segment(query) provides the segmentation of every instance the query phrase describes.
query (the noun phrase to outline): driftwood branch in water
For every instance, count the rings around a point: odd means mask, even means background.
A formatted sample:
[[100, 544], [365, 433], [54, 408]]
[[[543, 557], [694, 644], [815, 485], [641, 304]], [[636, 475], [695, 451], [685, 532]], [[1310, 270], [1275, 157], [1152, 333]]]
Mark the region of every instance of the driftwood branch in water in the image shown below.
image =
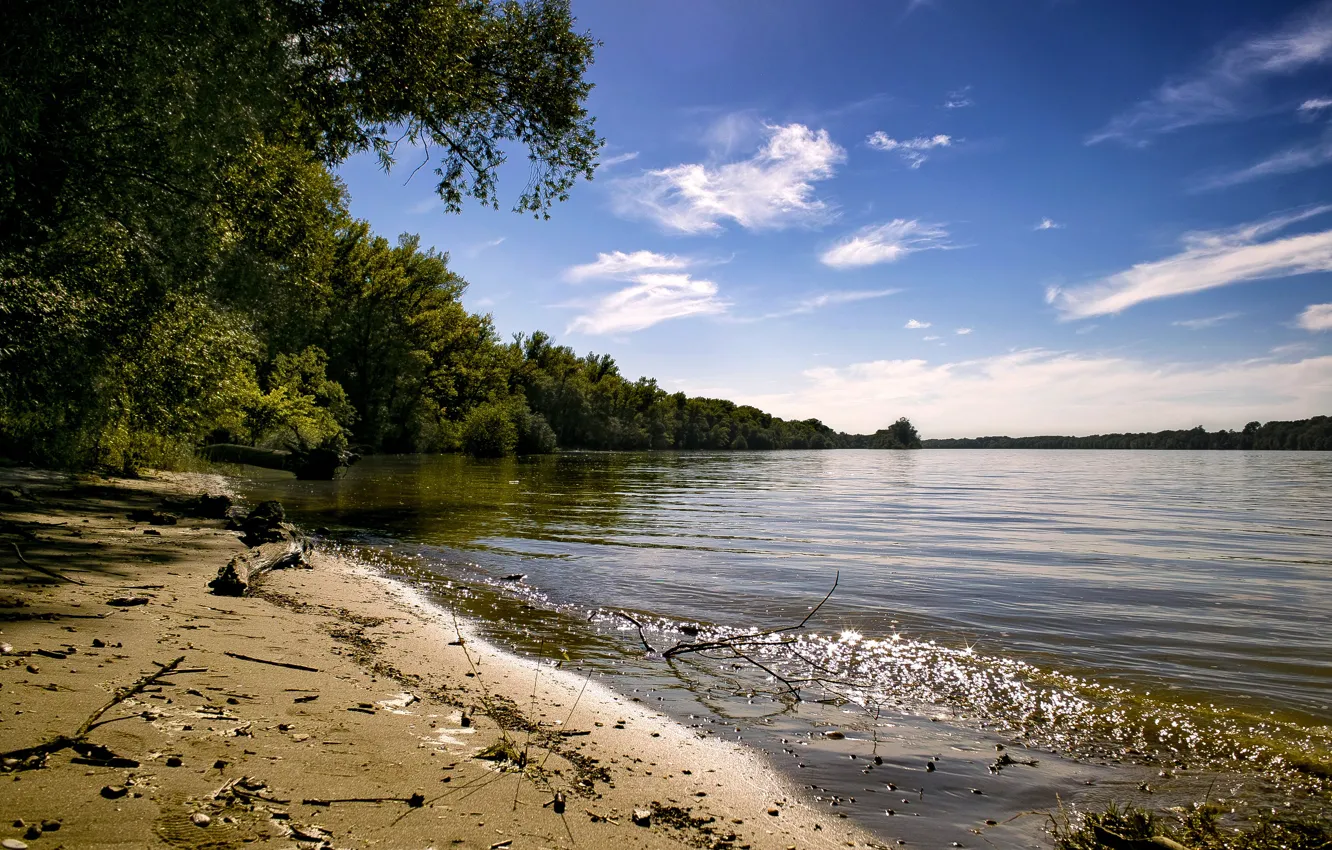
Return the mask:
[[43, 766], [46, 757], [62, 750], [82, 744], [104, 714], [121, 703], [157, 683], [166, 676], [176, 673], [185, 656], [181, 656], [166, 665], [160, 665], [158, 670], [141, 678], [133, 684], [116, 689], [109, 701], [90, 714], [73, 734], [57, 736], [36, 746], [0, 753], [0, 759], [17, 762], [16, 769], [29, 769]]
[[656, 651], [646, 640], [641, 622], [634, 617], [622, 611], [616, 610], [613, 613], [627, 620], [634, 625], [637, 629], [640, 640], [648, 653], [655, 653]]
[[26, 566], [56, 580], [82, 585], [84, 582], [71, 578], [42, 566], [32, 563], [26, 559], [16, 543], [11, 541], [11, 545], [19, 561]]
[[780, 627], [749, 634], [744, 634], [713, 641], [681, 642], [663, 652], [663, 658], [672, 658], [680, 655], [716, 649], [734, 650], [738, 646], [751, 645], [763, 638], [794, 631], [802, 629], [827, 602], [836, 590], [840, 580], [840, 570], [835, 576], [834, 583], [823, 599], [807, 613], [803, 619], [795, 625]]

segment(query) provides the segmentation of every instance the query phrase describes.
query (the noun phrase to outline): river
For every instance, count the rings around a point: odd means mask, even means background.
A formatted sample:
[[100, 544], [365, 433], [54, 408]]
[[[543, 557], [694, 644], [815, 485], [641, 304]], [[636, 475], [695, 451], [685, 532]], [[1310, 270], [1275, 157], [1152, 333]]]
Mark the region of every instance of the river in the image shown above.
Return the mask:
[[[543, 458], [477, 461], [455, 456], [368, 457], [336, 482], [303, 482], [258, 471], [240, 487], [251, 499], [280, 498], [297, 521], [485, 622], [500, 643], [589, 671], [710, 733], [749, 740], [795, 776], [819, 802], [833, 803], [886, 836], [949, 847], [1026, 808], [1050, 808], [1055, 793], [1093, 803], [1120, 793], [1191, 795], [1225, 777], [1258, 794], [1297, 794], [1280, 776], [1303, 759], [1315, 768], [1294, 774], [1303, 795], [1332, 756], [1332, 456], [1311, 453], [921, 450], [910, 452], [569, 453]], [[795, 625], [835, 584], [837, 589], [805, 626], [745, 652], [779, 679], [741, 660], [690, 654], [668, 664], [659, 651], [703, 637]], [[1041, 755], [1040, 767], [994, 762], [1014, 747]]]

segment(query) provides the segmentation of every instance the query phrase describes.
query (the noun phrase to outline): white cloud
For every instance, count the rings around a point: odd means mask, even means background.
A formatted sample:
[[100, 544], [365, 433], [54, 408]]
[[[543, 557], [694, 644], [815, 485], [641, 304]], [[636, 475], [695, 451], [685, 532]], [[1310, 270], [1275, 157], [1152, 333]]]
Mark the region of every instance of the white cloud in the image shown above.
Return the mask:
[[922, 322], [915, 319], [911, 319], [903, 326], [907, 329], [923, 329], [931, 327], [931, 322]]
[[974, 329], [967, 327], [969, 328], [959, 328], [954, 331], [958, 335], [968, 335], [972, 333]]
[[947, 248], [948, 232], [940, 225], [924, 223], [917, 220], [896, 219], [885, 224], [867, 226], [844, 238], [823, 253], [820, 258], [822, 263], [833, 268], [852, 268], [897, 261], [916, 251]]
[[940, 339], [940, 337], [936, 335], [924, 336], [923, 339], [925, 341], [935, 341]]
[[918, 137], [910, 139], [899, 140], [889, 137], [884, 131], [876, 131], [865, 140], [869, 146], [877, 150], [888, 152], [896, 151], [908, 162], [911, 168], [919, 168], [928, 158], [925, 152], [942, 147], [950, 147], [954, 140], [950, 135], [939, 134], [929, 137]]
[[475, 257], [487, 250], [498, 246], [506, 240], [506, 237], [497, 237], [497, 238], [485, 241], [469, 246], [464, 253], [469, 257]]
[[1190, 330], [1198, 330], [1210, 328], [1239, 317], [1241, 314], [1237, 312], [1232, 312], [1214, 316], [1185, 320], [1180, 320], [1172, 322], [1173, 326], [1183, 327]]
[[1191, 75], [1164, 84], [1151, 96], [1115, 118], [1087, 140], [1090, 145], [1113, 138], [1141, 145], [1151, 136], [1193, 126], [1242, 118], [1264, 108], [1260, 90], [1263, 80], [1291, 75], [1332, 60], [1332, 2], [1324, 2], [1289, 18], [1276, 28], [1253, 36], [1229, 48], [1217, 51], [1211, 59]]
[[604, 170], [634, 160], [639, 156], [639, 152], [626, 152], [601, 159], [598, 164], [598, 170]]
[[1301, 113], [1310, 114], [1315, 114], [1332, 106], [1332, 98], [1319, 97], [1307, 99], [1298, 107], [1297, 111]]
[[1184, 251], [1164, 259], [1143, 263], [1095, 282], [1069, 290], [1053, 287], [1047, 292], [1047, 301], [1055, 306], [1065, 320], [1117, 313], [1146, 301], [1191, 293], [1242, 282], [1332, 270], [1332, 229], [1275, 239], [1262, 239], [1300, 221], [1332, 210], [1331, 204], [1226, 230], [1186, 234], [1183, 240]]
[[573, 266], [564, 271], [564, 279], [571, 282], [578, 282], [594, 278], [632, 279], [637, 274], [650, 271], [679, 270], [686, 268], [689, 264], [689, 260], [673, 255], [664, 255], [645, 250], [630, 253], [615, 251], [608, 253], [598, 253], [597, 260], [591, 263]]
[[1155, 363], [1106, 355], [1029, 350], [974, 360], [934, 364], [922, 359], [865, 362], [838, 368], [818, 368], [803, 372], [804, 384], [784, 393], [736, 398], [784, 417], [800, 419], [814, 414], [838, 429], [866, 434], [906, 415], [926, 437], [1100, 433], [1185, 428], [1201, 424], [1209, 428], [1237, 428], [1249, 420], [1302, 419], [1332, 409], [1332, 355], [1287, 362], [1272, 358], [1213, 364]]
[[1245, 168], [1209, 179], [1201, 184], [1200, 188], [1207, 189], [1223, 188], [1271, 176], [1294, 173], [1320, 167], [1332, 162], [1332, 134], [1328, 134], [1315, 143], [1287, 148]]
[[803, 299], [790, 308], [751, 318], [740, 318], [733, 321], [745, 323], [781, 318], [809, 313], [827, 307], [890, 296], [899, 293], [901, 289], [881, 289], [879, 290], [834, 290], [813, 295]]
[[1327, 331], [1332, 330], [1332, 303], [1312, 304], [1303, 311], [1297, 319], [1297, 324], [1302, 328], [1312, 332]]
[[951, 109], [965, 108], [974, 105], [970, 97], [971, 86], [966, 86], [961, 89], [950, 92], [944, 104], [944, 108]]
[[646, 172], [639, 177], [618, 182], [614, 208], [620, 215], [648, 218], [667, 228], [686, 233], [719, 232], [722, 221], [731, 220], [750, 230], [775, 229], [825, 220], [831, 215], [828, 205], [814, 196], [814, 182], [833, 177], [835, 166], [845, 161], [845, 151], [833, 142], [826, 130], [814, 131], [801, 124], [764, 127], [768, 141], [749, 159], [717, 165], [694, 163]]
[[567, 330], [595, 335], [635, 332], [667, 320], [697, 315], [720, 314], [727, 309], [729, 303], [719, 298], [716, 284], [710, 281], [692, 278], [689, 274], [650, 273], [638, 275], [635, 284], [606, 296], [599, 301], [590, 313], [576, 317]]
[[1056, 229], [1062, 229], [1063, 225], [1054, 221], [1048, 217], [1044, 217], [1033, 229], [1037, 231], [1042, 231]]

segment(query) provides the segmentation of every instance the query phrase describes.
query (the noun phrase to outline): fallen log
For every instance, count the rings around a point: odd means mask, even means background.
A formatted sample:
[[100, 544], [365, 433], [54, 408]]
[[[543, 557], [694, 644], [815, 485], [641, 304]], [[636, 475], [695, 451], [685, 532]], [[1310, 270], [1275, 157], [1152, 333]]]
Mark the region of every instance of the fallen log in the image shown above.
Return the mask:
[[283, 541], [264, 544], [250, 549], [234, 557], [218, 571], [217, 576], [208, 584], [215, 595], [230, 596], [246, 596], [253, 592], [262, 575], [268, 571], [295, 567], [308, 568], [302, 544], [294, 538], [289, 537]]

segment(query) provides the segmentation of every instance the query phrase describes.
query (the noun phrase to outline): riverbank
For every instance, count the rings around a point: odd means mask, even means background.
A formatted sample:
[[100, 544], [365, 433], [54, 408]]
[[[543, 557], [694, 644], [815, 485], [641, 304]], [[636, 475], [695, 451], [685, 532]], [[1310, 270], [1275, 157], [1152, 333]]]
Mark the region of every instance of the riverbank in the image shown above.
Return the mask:
[[[873, 838], [838, 818], [801, 804], [786, 781], [743, 747], [709, 739], [579, 677], [498, 652], [444, 613], [363, 567], [319, 552], [310, 557], [313, 569], [284, 570], [267, 575], [257, 596], [214, 597], [206, 584], [244, 546], [219, 521], [183, 518], [171, 526], [141, 520], [167, 496], [224, 490], [221, 478], [167, 474], [131, 481], [3, 469], [0, 488], [7, 488], [0, 574], [0, 737], [9, 751], [66, 738], [44, 759], [12, 754], [0, 776], [0, 837], [29, 845], [223, 847], [259, 841], [335, 847], [820, 847], [875, 846]], [[175, 662], [173, 670], [127, 696], [123, 691]], [[74, 734], [108, 702], [85, 738]]]

